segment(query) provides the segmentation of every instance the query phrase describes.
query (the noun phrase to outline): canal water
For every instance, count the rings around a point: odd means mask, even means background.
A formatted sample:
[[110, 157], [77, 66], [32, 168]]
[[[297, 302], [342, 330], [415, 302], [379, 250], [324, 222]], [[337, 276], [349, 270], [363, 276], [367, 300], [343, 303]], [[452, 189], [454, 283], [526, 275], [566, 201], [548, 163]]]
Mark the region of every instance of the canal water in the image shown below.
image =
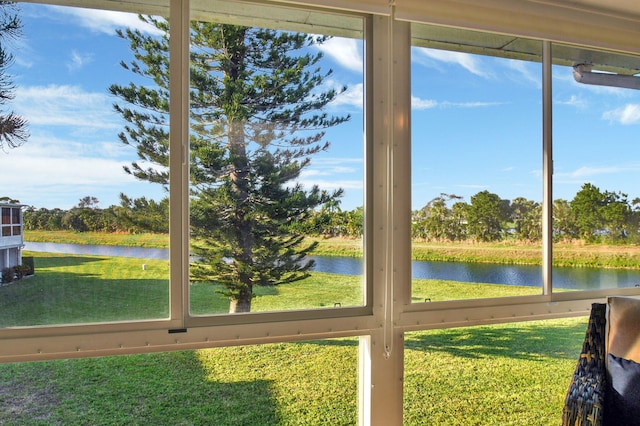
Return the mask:
[[[446, 262], [412, 261], [412, 278], [436, 279], [466, 282], [504, 284], [542, 287], [541, 267], [537, 266]], [[554, 267], [552, 274], [553, 286], [557, 288], [589, 290], [640, 286], [640, 271], [636, 270], [589, 268]], [[115, 256], [155, 259], [168, 259], [168, 249], [112, 246], [25, 242], [25, 250], [71, 254]], [[363, 273], [363, 263], [362, 258], [314, 256], [316, 262], [315, 271], [358, 276]]]

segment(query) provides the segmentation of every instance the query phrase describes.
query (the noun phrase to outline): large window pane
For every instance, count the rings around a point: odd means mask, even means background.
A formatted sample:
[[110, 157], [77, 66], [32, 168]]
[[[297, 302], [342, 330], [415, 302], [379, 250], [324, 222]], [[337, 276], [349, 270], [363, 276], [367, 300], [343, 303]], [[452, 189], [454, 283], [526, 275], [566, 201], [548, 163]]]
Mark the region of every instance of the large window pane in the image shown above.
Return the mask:
[[[554, 260], [553, 285], [556, 290], [584, 290], [633, 287], [640, 283], [638, 268], [640, 261], [639, 240], [640, 191], [637, 184], [640, 170], [640, 93], [637, 89], [639, 77], [632, 77], [640, 68], [640, 58], [608, 52], [557, 45], [553, 45], [554, 65], [553, 73], [554, 103], [553, 107], [554, 137], [553, 221], [554, 239], [553, 256]], [[624, 87], [634, 83], [636, 89]], [[599, 84], [585, 84], [591, 81]], [[620, 79], [615, 74], [625, 76]]]
[[[130, 83], [155, 85], [132, 71], [134, 58], [128, 42], [116, 32], [138, 29], [142, 38], [156, 31], [133, 14], [22, 3], [17, 10], [23, 23], [22, 34], [14, 43], [21, 48], [11, 51], [16, 56], [10, 72], [15, 78], [15, 97], [8, 105], [28, 123], [29, 136], [23, 144], [0, 152], [4, 196], [23, 207], [23, 228], [19, 207], [3, 208], [3, 235], [10, 234], [6, 268], [16, 269], [3, 275], [3, 284], [0, 288], [0, 327], [56, 325], [136, 320], [165, 319], [169, 316], [168, 241], [166, 191], [162, 187], [140, 180], [134, 162], [142, 169], [155, 166], [140, 157], [127, 126], [132, 127], [133, 112], [142, 110], [129, 102], [142, 92], [128, 89]], [[144, 125], [162, 128], [165, 124], [148, 117]], [[34, 271], [23, 265], [27, 258], [33, 258]], [[147, 143], [159, 142], [150, 138]]]
[[[362, 287], [363, 120], [363, 23], [361, 18], [259, 6], [249, 9], [226, 2], [221, 9], [195, 4], [192, 10], [190, 138], [190, 178], [191, 268], [190, 309], [194, 315], [361, 306], [364, 302]], [[345, 243], [359, 257], [342, 257]], [[314, 247], [318, 242], [330, 256], [320, 256]], [[264, 20], [264, 16], [279, 16], [279, 21]]]
[[404, 425], [439, 424], [468, 424], [557, 425], [561, 419], [564, 400], [573, 373], [579, 358], [587, 324], [586, 317], [414, 332], [406, 334], [405, 341], [404, 398]]
[[413, 275], [412, 300], [418, 302], [541, 294], [541, 211], [542, 191], [541, 86], [540, 43], [524, 39], [418, 25], [412, 25], [412, 111], [412, 235]]
[[245, 346], [200, 350], [42, 362], [0, 364], [0, 379], [3, 384], [0, 402], [0, 423], [13, 425], [42, 424], [135, 424], [174, 425], [180, 424], [225, 426], [246, 425], [357, 425], [358, 347], [357, 338], [292, 343]]

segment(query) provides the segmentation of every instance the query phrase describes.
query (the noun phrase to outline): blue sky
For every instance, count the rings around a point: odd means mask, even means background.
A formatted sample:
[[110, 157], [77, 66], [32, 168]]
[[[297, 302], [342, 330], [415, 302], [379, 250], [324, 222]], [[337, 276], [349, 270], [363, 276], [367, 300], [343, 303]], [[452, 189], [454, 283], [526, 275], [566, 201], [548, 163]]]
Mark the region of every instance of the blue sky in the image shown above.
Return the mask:
[[[542, 91], [542, 64], [513, 60], [414, 48], [412, 85], [413, 107], [412, 145], [414, 157], [412, 186], [414, 207], [419, 207], [441, 192], [463, 196], [468, 203], [476, 192], [487, 190], [507, 199], [522, 197], [537, 201], [542, 200]], [[585, 182], [591, 183], [603, 190], [627, 193], [630, 199], [640, 196], [639, 178], [640, 168], [640, 98], [637, 91], [584, 85], [574, 81], [571, 67], [553, 66], [553, 102], [554, 180], [552, 196], [570, 201]]]
[[[116, 37], [115, 28], [141, 25], [135, 15], [21, 3], [24, 32], [22, 39], [11, 44], [17, 60], [10, 70], [18, 89], [11, 107], [29, 120], [31, 137], [23, 147], [0, 153], [0, 166], [4, 184], [1, 196], [9, 196], [34, 207], [70, 208], [86, 195], [98, 197], [101, 207], [117, 204], [120, 191], [132, 197], [161, 198], [164, 194], [157, 185], [140, 182], [124, 173], [122, 167], [137, 159], [134, 148], [122, 145], [117, 137], [124, 124], [111, 108], [116, 100], [106, 92], [111, 83], [127, 84], [133, 77], [119, 66], [120, 60], [130, 58], [127, 42]], [[541, 167], [541, 65], [519, 61], [416, 48], [412, 50], [412, 188], [413, 208], [419, 208], [441, 193], [461, 195], [466, 199], [484, 189], [509, 199], [520, 196], [540, 202], [542, 194]], [[639, 197], [640, 149], [640, 96], [634, 91], [580, 85], [573, 80], [570, 67], [554, 67], [554, 140], [555, 166], [554, 197], [570, 200], [586, 181], [604, 190], [627, 192], [630, 198]], [[351, 40], [334, 39], [325, 47], [326, 65], [335, 71], [327, 86], [349, 86], [349, 90], [329, 108], [332, 113], [351, 113], [352, 121], [328, 132], [331, 150], [316, 157], [300, 181], [305, 184], [317, 184], [326, 189], [345, 188], [342, 208], [348, 210], [362, 205], [363, 181], [362, 112], [362, 43]]]

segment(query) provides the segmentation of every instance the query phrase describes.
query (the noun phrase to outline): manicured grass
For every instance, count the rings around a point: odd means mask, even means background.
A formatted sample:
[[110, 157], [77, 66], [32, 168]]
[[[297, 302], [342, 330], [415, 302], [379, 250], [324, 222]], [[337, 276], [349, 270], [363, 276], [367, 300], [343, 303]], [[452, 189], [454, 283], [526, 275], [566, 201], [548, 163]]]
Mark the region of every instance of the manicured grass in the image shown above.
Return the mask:
[[406, 425], [557, 425], [561, 423], [562, 408], [569, 381], [577, 362], [586, 328], [586, 317], [554, 320], [408, 333], [405, 340], [405, 390], [404, 413]]
[[[237, 347], [141, 355], [0, 365], [0, 424], [23, 425], [63, 425], [72, 424], [115, 425], [143, 424], [164, 425], [345, 425], [357, 424], [358, 349], [356, 338]], [[586, 327], [586, 317], [558, 320], [407, 333], [405, 340], [405, 425], [495, 424], [500, 425], [557, 425], [560, 421], [563, 399], [579, 354]], [[35, 253], [36, 276], [0, 288], [0, 326], [51, 324], [166, 317], [168, 300], [168, 262], [136, 259]], [[254, 301], [254, 310], [275, 310], [361, 304], [362, 278], [318, 273], [305, 281], [270, 289], [262, 289]], [[526, 287], [474, 285], [432, 280], [414, 281], [414, 300], [430, 297], [434, 300], [528, 294], [539, 289]], [[229, 305], [210, 284], [193, 284], [191, 293], [193, 313], [226, 312]]]
[[355, 340], [347, 341], [281, 344], [102, 358], [58, 361], [8, 365], [0, 365], [0, 424], [25, 425], [131, 425], [263, 425], [354, 424], [357, 418], [356, 395], [357, 348]]
[[[101, 321], [130, 320], [165, 318], [169, 316], [168, 303], [169, 299], [168, 262], [160, 260], [99, 256], [79, 256], [50, 253], [25, 253], [33, 256], [36, 270], [35, 276], [0, 287], [0, 327], [78, 323]], [[142, 264], [146, 264], [146, 270], [142, 269]]]
[[[167, 260], [142, 259], [119, 257], [24, 252], [33, 256], [36, 269], [35, 276], [0, 287], [0, 327], [24, 326], [168, 318], [169, 312], [169, 269]], [[319, 273], [314, 273], [310, 278], [289, 285], [256, 289], [256, 295], [252, 303], [252, 311], [266, 311], [322, 308], [338, 306], [361, 306], [363, 302], [362, 277]], [[217, 291], [220, 287], [210, 283], [196, 283], [191, 285], [191, 312], [197, 315], [229, 312], [229, 301]]]
[[[158, 425], [357, 425], [357, 339], [333, 340], [223, 348], [141, 355], [0, 365], [0, 424], [23, 425], [61, 425], [76, 424], [109, 425], [149, 424]], [[560, 421], [564, 396], [577, 361], [587, 318], [557, 320], [409, 333], [405, 340], [404, 425], [558, 425]]]
[[[26, 252], [34, 257], [36, 276], [0, 288], [0, 327], [4, 327], [168, 318], [169, 270], [167, 261], [135, 258]], [[268, 311], [355, 306], [363, 305], [363, 282], [361, 277], [317, 272], [307, 279], [287, 285], [257, 289], [252, 305], [252, 311]], [[541, 293], [538, 287], [515, 286], [416, 279], [413, 283], [412, 297], [415, 302], [529, 295]], [[219, 293], [220, 287], [210, 283], [193, 283], [191, 287], [191, 312], [197, 315], [229, 312], [229, 301]]]
[[75, 244], [104, 245], [114, 245], [132, 247], [165, 248], [169, 246], [169, 236], [166, 234], [134, 234], [112, 233], [79, 232], [67, 231], [47, 231], [25, 230], [25, 241], [38, 242], [45, 242]]
[[542, 291], [541, 287], [529, 286], [522, 286], [479, 283], [455, 282], [443, 280], [427, 279], [414, 279], [412, 282], [412, 302], [433, 302], [455, 300], [463, 300], [531, 295], [539, 295]]

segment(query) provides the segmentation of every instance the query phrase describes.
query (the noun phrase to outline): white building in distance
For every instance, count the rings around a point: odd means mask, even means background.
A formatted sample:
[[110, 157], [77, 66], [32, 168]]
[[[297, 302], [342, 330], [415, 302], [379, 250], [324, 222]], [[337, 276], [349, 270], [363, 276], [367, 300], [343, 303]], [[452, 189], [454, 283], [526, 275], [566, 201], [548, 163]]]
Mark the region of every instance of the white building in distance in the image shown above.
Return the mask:
[[24, 243], [23, 233], [22, 210], [23, 205], [9, 202], [0, 202], [1, 219], [0, 222], [0, 271], [6, 268], [14, 267], [22, 264], [22, 250]]

